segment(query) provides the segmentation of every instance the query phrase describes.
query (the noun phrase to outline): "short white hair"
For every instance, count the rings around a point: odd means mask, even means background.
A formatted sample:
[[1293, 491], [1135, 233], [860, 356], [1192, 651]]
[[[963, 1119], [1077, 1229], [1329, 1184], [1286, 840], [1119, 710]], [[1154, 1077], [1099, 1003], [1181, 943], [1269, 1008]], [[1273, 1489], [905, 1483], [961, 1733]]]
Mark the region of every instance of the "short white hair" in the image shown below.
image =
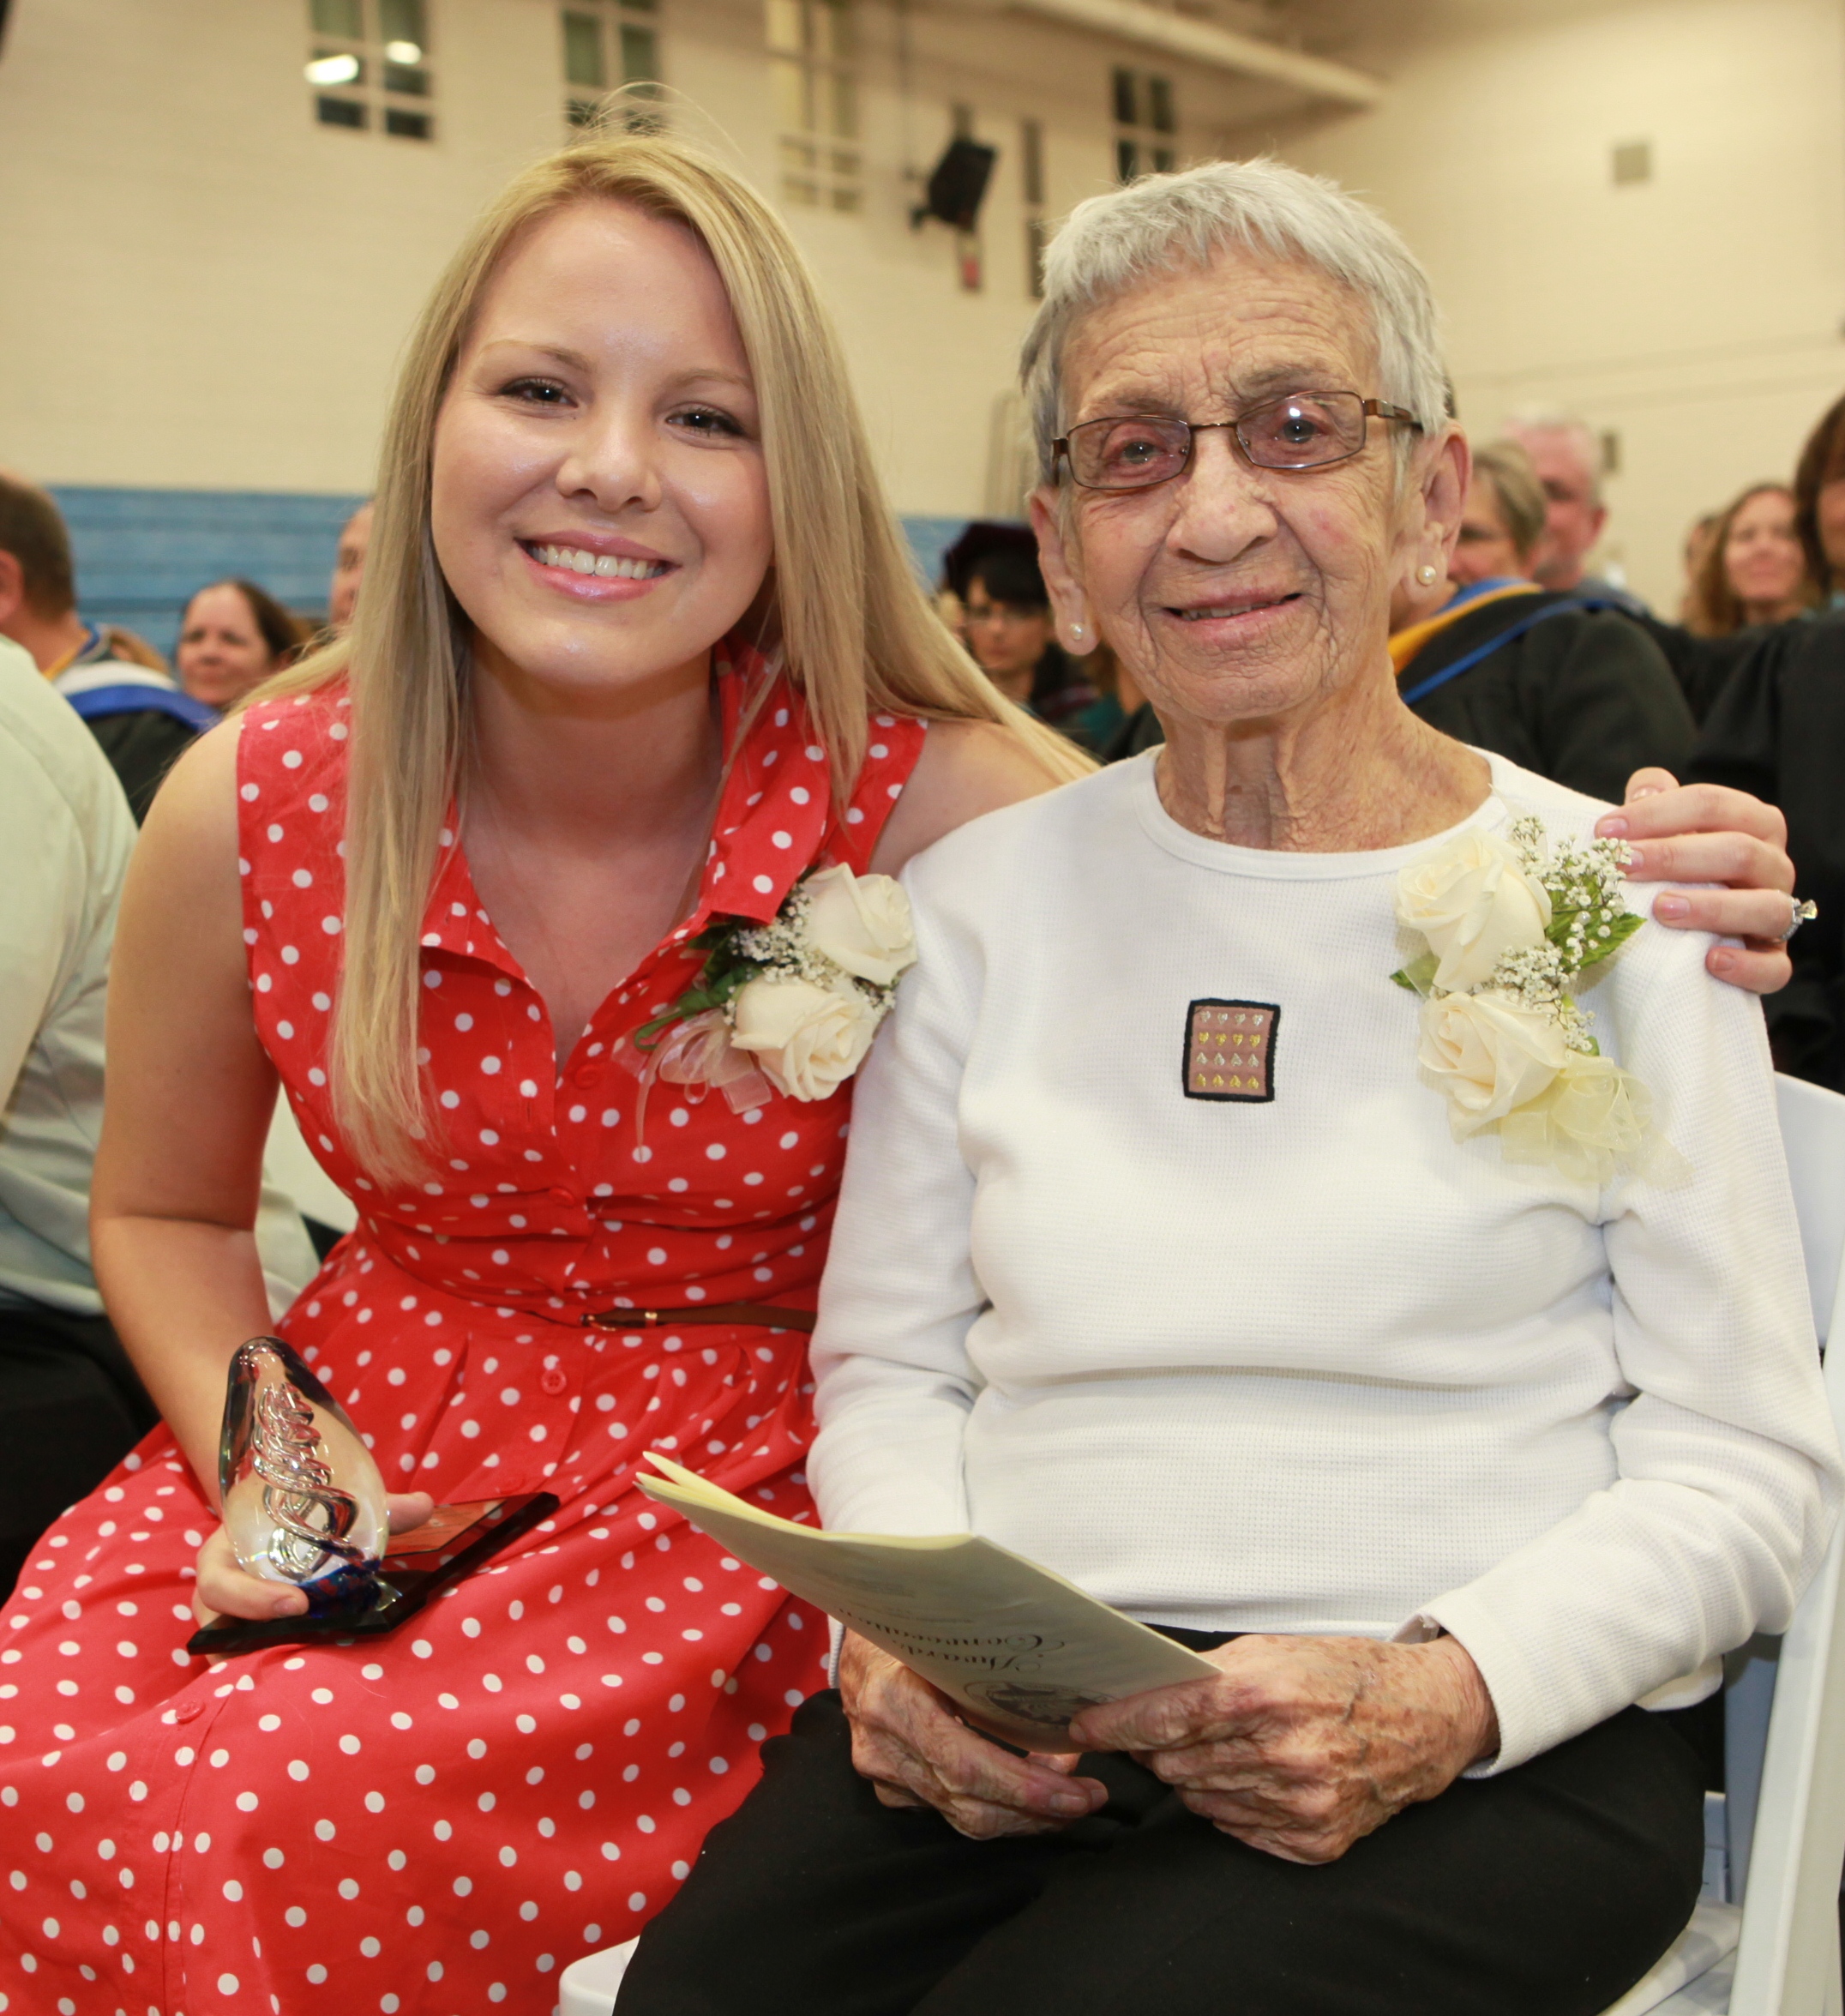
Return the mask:
[[1566, 437], [1575, 445], [1589, 476], [1590, 501], [1598, 506], [1602, 501], [1602, 488], [1605, 456], [1603, 440], [1587, 420], [1577, 414], [1556, 408], [1529, 407], [1515, 411], [1504, 423], [1502, 433], [1526, 446], [1533, 435], [1556, 435]]
[[1368, 313], [1379, 358], [1380, 397], [1410, 412], [1426, 432], [1439, 432], [1449, 412], [1446, 381], [1439, 346], [1436, 310], [1427, 275], [1397, 231], [1375, 211], [1330, 181], [1265, 158], [1247, 161], [1215, 161], [1181, 172], [1150, 176], [1079, 204], [1053, 238], [1045, 255], [1043, 300], [1025, 340], [1020, 367], [1043, 479], [1054, 480], [1053, 443], [1061, 436], [1061, 361], [1073, 331], [1087, 312], [1182, 262], [1204, 267], [1228, 246], [1311, 267], [1354, 292]]

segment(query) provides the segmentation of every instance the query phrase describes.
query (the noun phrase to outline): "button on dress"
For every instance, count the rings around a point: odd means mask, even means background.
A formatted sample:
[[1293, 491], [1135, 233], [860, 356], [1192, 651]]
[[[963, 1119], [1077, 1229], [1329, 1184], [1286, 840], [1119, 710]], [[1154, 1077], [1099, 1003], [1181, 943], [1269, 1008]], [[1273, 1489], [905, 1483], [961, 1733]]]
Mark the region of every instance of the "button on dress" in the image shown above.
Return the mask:
[[730, 765], [696, 909], [603, 1004], [560, 1067], [546, 1008], [480, 906], [451, 821], [424, 924], [421, 1038], [442, 1134], [421, 1183], [374, 1182], [344, 1141], [331, 1110], [326, 1056], [343, 926], [340, 852], [349, 707], [340, 689], [261, 705], [244, 715], [237, 767], [245, 933], [256, 1023], [305, 1137], [362, 1216], [279, 1327], [365, 1432], [388, 1484], [453, 1502], [549, 1489], [562, 1507], [507, 1554], [382, 1640], [285, 1647], [211, 1662], [187, 1656], [193, 1559], [213, 1520], [164, 1426], [45, 1538], [0, 1621], [0, 2013], [218, 2016], [550, 2011], [569, 1960], [632, 1936], [685, 1876], [703, 1835], [755, 1781], [757, 1748], [824, 1679], [825, 1621], [643, 1496], [633, 1481], [642, 1450], [657, 1447], [783, 1516], [813, 1516], [799, 1463], [811, 1431], [803, 1333], [753, 1325], [586, 1323], [596, 1312], [755, 1303], [813, 1309], [843, 1159], [850, 1090], [733, 1113], [722, 1092], [639, 1079], [628, 1037], [684, 990], [703, 960], [687, 941], [718, 915], [767, 921], [808, 868], [842, 860], [861, 873], [923, 745], [922, 722], [878, 715], [862, 776], [842, 806], [799, 696], [755, 655], [732, 646], [717, 678]]

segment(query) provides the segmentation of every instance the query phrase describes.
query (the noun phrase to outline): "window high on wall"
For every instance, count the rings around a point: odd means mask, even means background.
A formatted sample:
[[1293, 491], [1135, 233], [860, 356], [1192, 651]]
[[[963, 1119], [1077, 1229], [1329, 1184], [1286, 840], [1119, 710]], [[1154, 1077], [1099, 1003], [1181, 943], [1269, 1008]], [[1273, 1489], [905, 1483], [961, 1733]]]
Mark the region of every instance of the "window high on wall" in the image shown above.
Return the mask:
[[1125, 184], [1144, 173], [1169, 172], [1176, 165], [1174, 141], [1177, 124], [1173, 87], [1170, 78], [1118, 67], [1111, 74], [1111, 105], [1115, 132], [1115, 169], [1118, 180]]
[[859, 120], [852, 0], [766, 0], [766, 32], [773, 75], [783, 195], [790, 202], [847, 213], [858, 212], [862, 202], [862, 159], [857, 145]]
[[[587, 124], [596, 117], [603, 93], [623, 86], [651, 86], [661, 81], [657, 0], [575, 0], [561, 15], [567, 122], [574, 128]], [[652, 125], [657, 117], [636, 108], [629, 111], [630, 126]]]
[[430, 38], [426, 0], [310, 0], [310, 53], [305, 68], [316, 118], [322, 124], [423, 141], [434, 139], [434, 79], [430, 65]]

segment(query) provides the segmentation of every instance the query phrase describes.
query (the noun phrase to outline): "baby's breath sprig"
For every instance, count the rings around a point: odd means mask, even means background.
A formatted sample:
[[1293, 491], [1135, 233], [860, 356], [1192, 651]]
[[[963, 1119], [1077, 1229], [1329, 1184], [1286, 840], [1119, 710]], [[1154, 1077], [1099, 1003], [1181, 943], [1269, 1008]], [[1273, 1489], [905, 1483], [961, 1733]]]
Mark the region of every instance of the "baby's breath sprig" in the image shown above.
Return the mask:
[[1512, 996], [1523, 1006], [1557, 1022], [1567, 1047], [1582, 1055], [1599, 1055], [1599, 1046], [1589, 1030], [1590, 1016], [1572, 1000], [1566, 984], [1576, 975], [1610, 957], [1644, 922], [1626, 908], [1623, 880], [1628, 852], [1620, 841], [1600, 839], [1583, 847], [1566, 842], [1553, 852], [1542, 820], [1529, 815], [1512, 823], [1507, 836], [1529, 877], [1544, 887], [1553, 914], [1542, 945], [1509, 951], [1501, 956], [1485, 987]]
[[1572, 976], [1608, 958], [1641, 926], [1644, 919], [1626, 909], [1623, 880], [1628, 852], [1622, 841], [1599, 839], [1582, 847], [1567, 842], [1552, 854], [1542, 821], [1527, 816], [1513, 823], [1508, 837], [1532, 878], [1545, 887], [1554, 913], [1546, 936], [1561, 955], [1565, 974]]

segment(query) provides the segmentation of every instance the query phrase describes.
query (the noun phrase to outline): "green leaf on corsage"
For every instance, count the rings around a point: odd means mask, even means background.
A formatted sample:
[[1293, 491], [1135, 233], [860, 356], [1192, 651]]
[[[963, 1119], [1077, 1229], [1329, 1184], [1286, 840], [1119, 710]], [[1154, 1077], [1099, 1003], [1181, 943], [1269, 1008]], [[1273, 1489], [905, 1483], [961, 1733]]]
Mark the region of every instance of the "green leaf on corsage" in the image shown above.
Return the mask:
[[1645, 919], [1638, 913], [1623, 912], [1614, 917], [1605, 929], [1607, 932], [1605, 938], [1598, 934], [1590, 939], [1584, 966], [1593, 966], [1611, 956], [1632, 936], [1642, 928]]
[[1431, 993], [1439, 960], [1432, 950], [1421, 955], [1391, 974], [1390, 978], [1397, 985], [1425, 997]]

